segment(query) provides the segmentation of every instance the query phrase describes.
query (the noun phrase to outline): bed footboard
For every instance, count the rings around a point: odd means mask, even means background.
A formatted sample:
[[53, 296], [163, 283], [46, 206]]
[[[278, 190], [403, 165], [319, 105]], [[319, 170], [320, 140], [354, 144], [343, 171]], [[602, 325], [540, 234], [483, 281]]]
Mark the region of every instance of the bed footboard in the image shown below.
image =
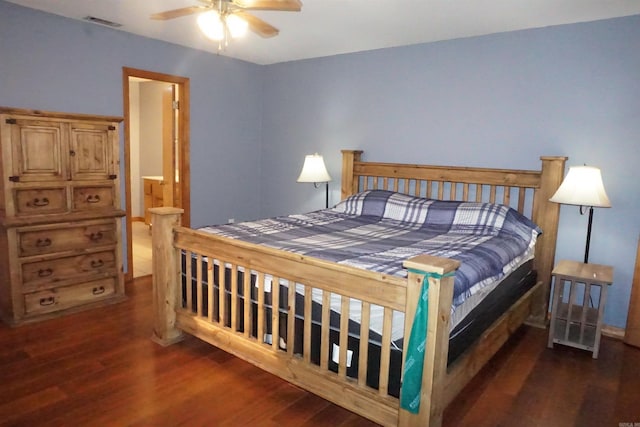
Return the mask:
[[[154, 285], [154, 341], [167, 346], [181, 339], [183, 331], [210, 343], [290, 382], [382, 425], [437, 426], [441, 424], [445, 392], [450, 309], [453, 291], [453, 277], [445, 276], [458, 267], [458, 261], [428, 256], [420, 256], [406, 261], [405, 266], [411, 270], [407, 279], [384, 275], [179, 227], [180, 208], [153, 208], [153, 214]], [[425, 275], [428, 275], [428, 336], [423, 358], [424, 366], [419, 396], [420, 408], [416, 414], [400, 408], [399, 399], [389, 393], [390, 360], [393, 344], [394, 313], [404, 313], [404, 322], [398, 325], [407, 337], [410, 332]], [[371, 357], [369, 334], [378, 318], [380, 357]], [[376, 383], [371, 385], [370, 364], [379, 375]], [[358, 370], [349, 369], [353, 359], [357, 361]], [[319, 342], [311, 338], [315, 329], [320, 338]], [[354, 342], [354, 334], [364, 338]]]

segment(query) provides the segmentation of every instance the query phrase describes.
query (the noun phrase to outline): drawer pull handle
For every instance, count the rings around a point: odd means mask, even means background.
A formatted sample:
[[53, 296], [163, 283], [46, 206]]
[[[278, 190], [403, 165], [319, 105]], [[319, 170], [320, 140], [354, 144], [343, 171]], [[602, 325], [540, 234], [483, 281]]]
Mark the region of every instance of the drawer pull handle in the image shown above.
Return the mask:
[[103, 236], [102, 232], [99, 232], [95, 233], [91, 233], [89, 237], [89, 238], [92, 242], [96, 242], [100, 241], [103, 237]]
[[86, 202], [89, 203], [99, 203], [100, 201], [100, 196], [98, 195], [88, 195], [86, 199]]
[[47, 247], [51, 245], [52, 243], [51, 239], [47, 238], [41, 239], [40, 237], [36, 242], [36, 247], [42, 248], [43, 247]]
[[49, 205], [49, 203], [50, 203], [48, 198], [44, 198], [40, 199], [38, 198], [34, 198], [34, 199], [32, 202], [28, 203], [28, 206], [39, 207], [43, 207]]
[[104, 262], [100, 259], [96, 260], [91, 260], [91, 267], [94, 268], [99, 268], [103, 266], [104, 264]]
[[93, 295], [99, 295], [104, 293], [105, 291], [105, 290], [104, 286], [100, 286], [98, 287], [94, 287], [92, 290]]
[[38, 277], [42, 277], [40, 278], [51, 276], [53, 273], [53, 269], [51, 268], [48, 268], [44, 269], [39, 269], [38, 272]]
[[42, 298], [39, 300], [39, 304], [42, 306], [49, 306], [54, 304], [55, 302], [55, 297], [48, 297], [46, 298]]

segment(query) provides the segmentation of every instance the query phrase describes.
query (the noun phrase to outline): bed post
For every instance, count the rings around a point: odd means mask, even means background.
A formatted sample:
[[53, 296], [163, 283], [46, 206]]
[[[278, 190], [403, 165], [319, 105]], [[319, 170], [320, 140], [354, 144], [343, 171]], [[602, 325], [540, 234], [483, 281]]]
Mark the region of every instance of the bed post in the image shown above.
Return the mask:
[[173, 243], [174, 226], [179, 226], [183, 209], [170, 207], [150, 208], [152, 216], [152, 245], [153, 249], [152, 268], [153, 300], [153, 331], [152, 340], [163, 346], [171, 345], [183, 339], [182, 331], [175, 327], [177, 294], [179, 279], [179, 250], [174, 248]]
[[347, 197], [358, 192], [358, 177], [354, 176], [354, 163], [360, 161], [361, 159], [362, 150], [341, 150], [343, 155], [342, 166], [341, 200], [343, 200]]
[[[446, 379], [449, 336], [449, 326], [454, 286], [454, 277], [429, 278], [427, 335], [425, 346], [423, 372], [420, 400], [420, 413], [414, 414], [404, 409], [399, 409], [399, 426], [410, 427], [417, 426], [439, 427], [442, 422], [442, 416], [446, 403], [444, 399], [444, 388]], [[455, 271], [460, 265], [459, 261], [426, 255], [420, 255], [404, 262], [403, 266], [409, 270], [407, 284], [407, 303], [405, 311], [405, 329], [404, 336], [409, 338], [421, 291], [422, 284], [425, 273], [435, 273], [437, 277], [444, 276]], [[407, 338], [404, 344], [406, 350], [408, 343]], [[410, 352], [403, 351], [404, 357]], [[403, 359], [403, 369], [407, 360]]]
[[562, 182], [564, 175], [565, 163], [568, 157], [556, 156], [541, 156], [542, 166], [540, 187], [535, 193], [533, 219], [544, 232], [537, 240], [535, 254], [535, 265], [538, 276], [538, 281], [542, 281], [542, 285], [532, 301], [532, 313], [526, 324], [546, 328], [548, 306], [550, 294], [551, 274], [555, 258], [560, 205], [549, 201]]

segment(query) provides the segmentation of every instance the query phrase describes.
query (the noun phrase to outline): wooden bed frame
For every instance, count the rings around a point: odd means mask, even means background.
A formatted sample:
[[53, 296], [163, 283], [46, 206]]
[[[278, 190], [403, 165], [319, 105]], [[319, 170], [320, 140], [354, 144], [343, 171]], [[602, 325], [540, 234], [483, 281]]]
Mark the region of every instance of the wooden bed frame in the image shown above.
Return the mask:
[[[534, 220], [544, 231], [537, 241], [534, 264], [538, 274], [538, 283], [496, 321], [463, 355], [447, 368], [450, 311], [453, 291], [453, 277], [429, 278], [428, 334], [422, 383], [420, 413], [414, 414], [400, 408], [399, 399], [387, 394], [392, 309], [405, 312], [405, 337], [409, 335], [424, 274], [412, 272], [405, 279], [362, 270], [321, 260], [204, 233], [180, 226], [181, 208], [153, 208], [153, 246], [154, 340], [165, 346], [181, 340], [184, 332], [193, 335], [311, 392], [383, 425], [424, 426], [440, 426], [444, 409], [449, 403], [524, 321], [544, 328], [546, 324], [552, 265], [554, 261], [559, 211], [559, 205], [548, 201], [562, 181], [566, 157], [543, 157], [540, 171], [427, 166], [369, 162], [361, 161], [362, 150], [343, 150], [342, 181], [342, 198], [367, 189], [385, 189], [445, 200], [470, 200], [495, 202], [510, 205]], [[366, 369], [368, 358], [367, 339], [360, 340], [358, 379], [346, 376], [347, 333], [339, 333], [339, 372], [328, 371], [329, 347], [329, 292], [342, 295], [340, 332], [348, 329], [349, 298], [362, 301], [362, 330], [368, 330], [371, 304], [384, 307], [379, 389], [366, 386]], [[280, 320], [283, 315], [271, 314], [273, 338], [269, 344], [255, 337], [263, 337], [265, 332], [265, 287], [270, 285], [265, 278], [271, 278], [273, 305], [280, 306], [278, 287], [297, 283], [304, 285], [306, 296], [314, 287], [323, 291], [320, 366], [311, 362], [310, 322], [304, 322], [303, 354], [295, 354], [291, 345], [284, 349], [279, 346], [278, 335], [290, 343], [295, 339], [292, 326], [282, 333], [282, 324], [294, 325], [295, 286], [287, 286], [288, 304], [287, 322]], [[415, 271], [445, 274], [458, 268], [457, 260], [421, 255], [403, 262], [405, 267]], [[203, 272], [202, 261], [205, 256], [231, 268], [231, 304], [223, 297], [224, 273], [219, 276], [220, 290], [209, 285], [203, 292], [202, 279], [214, 282], [212, 261]], [[186, 263], [185, 275], [197, 277], [196, 291], [181, 285], [181, 250], [197, 258], [194, 272], [191, 263]], [[239, 290], [248, 296], [252, 285], [258, 292], [257, 310], [251, 310], [249, 298], [238, 299]], [[197, 304], [197, 313], [182, 307], [204, 299], [208, 302], [208, 312], [202, 312], [202, 304]], [[305, 298], [304, 307], [305, 318], [310, 318], [312, 298]], [[240, 284], [237, 271], [255, 272], [255, 284], [246, 273]], [[257, 324], [257, 332], [240, 326]]]

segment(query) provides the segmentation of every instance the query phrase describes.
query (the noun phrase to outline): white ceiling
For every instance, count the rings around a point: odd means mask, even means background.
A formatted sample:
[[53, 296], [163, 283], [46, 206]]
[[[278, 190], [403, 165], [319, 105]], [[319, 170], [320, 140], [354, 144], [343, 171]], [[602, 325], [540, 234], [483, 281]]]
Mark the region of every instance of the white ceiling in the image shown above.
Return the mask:
[[[588, 21], [640, 14], [640, 0], [312, 0], [303, 0], [302, 12], [261, 11], [252, 13], [280, 29], [280, 35], [265, 40], [253, 34], [232, 41], [222, 55], [260, 64], [268, 64], [368, 50], [489, 34], [514, 30]], [[81, 19], [88, 15], [123, 24], [120, 30], [206, 51], [217, 52], [217, 43], [209, 41], [197, 29], [195, 15], [164, 21], [149, 20], [150, 14], [198, 4], [198, 0], [8, 0], [13, 3], [75, 19]]]

